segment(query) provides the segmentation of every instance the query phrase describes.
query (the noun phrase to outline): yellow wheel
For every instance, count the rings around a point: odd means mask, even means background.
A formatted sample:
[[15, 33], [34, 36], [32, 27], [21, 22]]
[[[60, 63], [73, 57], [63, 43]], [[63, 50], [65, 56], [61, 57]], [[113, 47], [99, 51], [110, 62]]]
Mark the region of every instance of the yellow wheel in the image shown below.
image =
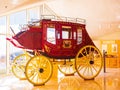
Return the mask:
[[34, 85], [43, 85], [49, 80], [52, 75], [53, 69], [52, 65], [50, 61], [47, 57], [43, 56], [35, 56], [31, 58], [28, 62], [25, 69], [25, 73], [26, 77], [30, 83], [32, 83]]
[[59, 71], [65, 75], [72, 75], [76, 72], [75, 65], [74, 66], [75, 62], [74, 64], [75, 60], [76, 59], [66, 59], [62, 64], [58, 65], [58, 67]]
[[79, 50], [79, 51], [76, 56], [75, 65], [76, 70], [79, 75], [80, 76], [85, 79], [94, 79], [94, 77], [96, 77], [100, 72], [102, 68], [103, 63], [102, 58], [101, 52], [94, 46], [90, 45], [86, 45], [88, 46], [85, 46]]
[[15, 76], [20, 79], [26, 79], [25, 74], [25, 68], [26, 64], [29, 60], [31, 57], [30, 55], [26, 54], [22, 54], [18, 56], [17, 56], [14, 60], [12, 64], [12, 71]]

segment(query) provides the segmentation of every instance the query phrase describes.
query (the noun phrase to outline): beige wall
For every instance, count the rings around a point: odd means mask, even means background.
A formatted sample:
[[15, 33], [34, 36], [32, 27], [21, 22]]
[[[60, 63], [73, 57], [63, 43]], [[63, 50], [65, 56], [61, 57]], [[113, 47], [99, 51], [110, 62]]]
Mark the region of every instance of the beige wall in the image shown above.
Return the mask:
[[71, 17], [82, 18], [86, 20], [86, 28], [88, 32], [92, 39], [101, 40], [120, 40], [120, 36], [119, 38], [120, 32], [120, 28], [117, 27], [117, 23], [113, 23], [113, 20], [114, 22], [116, 16], [114, 16], [114, 12], [113, 12], [115, 9], [117, 13], [117, 9], [112, 5], [118, 2], [116, 1], [100, 0], [94, 1], [96, 0], [89, 0], [91, 1], [85, 0], [51, 0], [47, 0], [47, 2], [46, 2], [49, 7], [56, 13], [61, 16]]

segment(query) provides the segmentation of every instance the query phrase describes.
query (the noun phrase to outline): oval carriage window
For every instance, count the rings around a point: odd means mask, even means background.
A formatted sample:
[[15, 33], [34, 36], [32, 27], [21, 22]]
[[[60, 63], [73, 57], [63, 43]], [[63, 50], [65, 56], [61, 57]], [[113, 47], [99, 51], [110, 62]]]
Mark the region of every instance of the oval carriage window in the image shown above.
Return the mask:
[[82, 42], [82, 29], [83, 28], [79, 27], [77, 29], [77, 44], [83, 43]]
[[49, 43], [56, 44], [55, 32], [55, 28], [53, 27], [48, 27], [47, 30], [47, 40]]

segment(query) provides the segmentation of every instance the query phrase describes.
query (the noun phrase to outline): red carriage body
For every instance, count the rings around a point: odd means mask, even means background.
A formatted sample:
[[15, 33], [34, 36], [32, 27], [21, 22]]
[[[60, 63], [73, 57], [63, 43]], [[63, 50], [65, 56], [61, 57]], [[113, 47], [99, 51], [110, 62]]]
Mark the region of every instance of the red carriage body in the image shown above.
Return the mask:
[[[85, 21], [81, 19], [76, 19], [76, 22], [60, 21], [48, 19], [42, 19], [42, 20], [34, 22], [32, 22], [32, 25], [28, 25], [28, 29], [24, 31], [25, 30], [23, 30], [14, 36], [13, 35], [12, 39], [9, 39], [15, 46], [21, 48], [34, 50], [38, 50], [43, 54], [46, 56], [52, 57], [55, 58], [74, 58], [79, 50], [80, 50], [80, 48], [86, 45], [94, 45], [94, 44], [88, 34], [85, 28]], [[81, 20], [83, 24], [77, 22]], [[16, 43], [17, 42], [19, 43]]]
[[[30, 24], [28, 24], [26, 28], [22, 28], [22, 30], [11, 38], [7, 38], [13, 45], [19, 48], [28, 49], [32, 50], [33, 51], [37, 51], [37, 54], [33, 55], [32, 59], [31, 55], [25, 54], [20, 55], [16, 57], [13, 63], [14, 63], [12, 69], [15, 74], [16, 77], [21, 78], [25, 78], [25, 75], [29, 82], [30, 82], [35, 85], [42, 85], [46, 83], [50, 78], [52, 74], [52, 70], [53, 68], [51, 63], [51, 58], [53, 58], [52, 60], [55, 61], [54, 59], [58, 60], [58, 63], [60, 60], [60, 65], [58, 65], [58, 68], [63, 74], [68, 75], [74, 74], [77, 71], [78, 75], [85, 79], [93, 79], [98, 75], [101, 70], [102, 66], [102, 57], [101, 53], [94, 44], [90, 37], [89, 36], [86, 30], [85, 20], [81, 19], [72, 19], [72, 21], [71, 22], [71, 18], [64, 18], [67, 20], [63, 21], [61, 17], [49, 19], [45, 19], [43, 15], [41, 20], [33, 22]], [[22, 74], [20, 76], [19, 72], [20, 73]], [[48, 58], [46, 57], [50, 57], [50, 59]], [[24, 64], [23, 66], [23, 62], [24, 60]]]

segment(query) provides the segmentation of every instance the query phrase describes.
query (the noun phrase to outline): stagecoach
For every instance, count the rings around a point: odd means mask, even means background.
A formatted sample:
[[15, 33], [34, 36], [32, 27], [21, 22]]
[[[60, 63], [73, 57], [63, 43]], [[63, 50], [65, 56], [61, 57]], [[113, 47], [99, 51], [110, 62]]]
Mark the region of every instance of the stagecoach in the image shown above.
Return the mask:
[[55, 62], [59, 62], [58, 67], [58, 68], [63, 74], [68, 75], [75, 74], [73, 73], [77, 72], [79, 76], [86, 80], [93, 79], [99, 74], [102, 68], [102, 57], [101, 53], [98, 48], [94, 44], [86, 30], [86, 26], [85, 21], [84, 19], [76, 18], [61, 17], [55, 16], [48, 16], [43, 15], [40, 20], [34, 20], [30, 22], [26, 25], [21, 28], [21, 31], [10, 38], [7, 38], [13, 45], [19, 48], [21, 48], [27, 51], [25, 54], [22, 54], [16, 57], [13, 62], [12, 66], [12, 70], [16, 77], [21, 78], [19, 79], [27, 78], [28, 81], [34, 85], [42, 85], [46, 83], [50, 78], [52, 76], [53, 68], [52, 63]]

